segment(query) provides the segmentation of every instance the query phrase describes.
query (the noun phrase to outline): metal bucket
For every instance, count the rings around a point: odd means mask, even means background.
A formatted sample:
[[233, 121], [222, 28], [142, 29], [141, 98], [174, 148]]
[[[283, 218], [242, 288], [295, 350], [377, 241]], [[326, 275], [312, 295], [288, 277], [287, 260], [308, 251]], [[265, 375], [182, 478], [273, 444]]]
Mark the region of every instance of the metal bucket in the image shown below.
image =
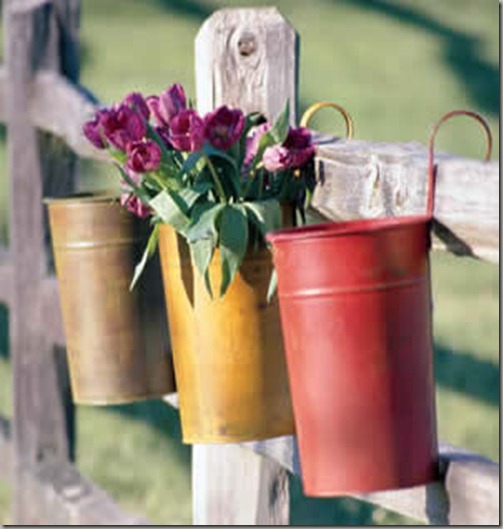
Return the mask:
[[[433, 140], [439, 125], [452, 115], [468, 113], [456, 111], [445, 116], [436, 126], [430, 139], [429, 185], [427, 215], [361, 220], [310, 226], [298, 229], [283, 230], [267, 235], [273, 246], [274, 263], [277, 271], [281, 315], [299, 446], [304, 492], [312, 496], [330, 496], [415, 486], [437, 478], [437, 446], [433, 365], [429, 253], [434, 189]], [[476, 115], [487, 130], [487, 125]]]
[[106, 195], [83, 196], [47, 200], [51, 232], [70, 372], [73, 398], [76, 403], [99, 405], [123, 403], [150, 398], [158, 398], [175, 390], [173, 373], [165, 320], [164, 301], [160, 292], [161, 279], [158, 260], [149, 263], [142, 278], [133, 291], [129, 291], [130, 282], [145, 245], [146, 223], [126, 212], [114, 198]]
[[[269, 251], [265, 249], [247, 255], [224, 298], [210, 298], [200, 274], [193, 271], [187, 244], [170, 226], [161, 225], [159, 240], [168, 314], [180, 408], [183, 437], [184, 443], [227, 443], [268, 438], [294, 433], [294, 422], [282, 338], [278, 303], [267, 304], [267, 291], [272, 269], [272, 261]], [[219, 291], [220, 271], [219, 253], [217, 249], [210, 267], [210, 278], [215, 292]]]

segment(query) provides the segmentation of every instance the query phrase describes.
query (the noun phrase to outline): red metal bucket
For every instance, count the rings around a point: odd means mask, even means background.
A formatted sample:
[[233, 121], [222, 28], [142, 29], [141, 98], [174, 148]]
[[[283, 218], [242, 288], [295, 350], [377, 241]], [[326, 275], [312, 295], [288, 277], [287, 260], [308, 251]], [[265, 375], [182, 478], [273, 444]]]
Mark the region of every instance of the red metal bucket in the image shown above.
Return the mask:
[[433, 139], [438, 126], [451, 115], [467, 112], [456, 111], [445, 116], [436, 126], [430, 139], [428, 215], [363, 220], [317, 225], [269, 233], [277, 273], [281, 317], [299, 447], [304, 491], [309, 496], [327, 496], [408, 487], [434, 480], [437, 475], [437, 446], [433, 365], [429, 255], [434, 183]]

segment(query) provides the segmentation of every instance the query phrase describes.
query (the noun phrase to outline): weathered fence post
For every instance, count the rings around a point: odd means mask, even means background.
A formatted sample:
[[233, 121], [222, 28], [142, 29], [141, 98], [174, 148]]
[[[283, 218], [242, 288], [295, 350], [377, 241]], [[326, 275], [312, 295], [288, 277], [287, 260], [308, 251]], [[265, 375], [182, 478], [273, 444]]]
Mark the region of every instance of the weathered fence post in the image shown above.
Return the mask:
[[10, 178], [10, 214], [9, 223], [10, 255], [12, 262], [12, 297], [10, 307], [10, 347], [12, 358], [14, 385], [14, 414], [13, 423], [14, 445], [14, 523], [23, 525], [40, 524], [37, 498], [29, 497], [27, 478], [43, 460], [66, 460], [70, 457], [72, 423], [69, 403], [69, 386], [66, 373], [66, 359], [54, 347], [50, 333], [50, 322], [44, 320], [44, 280], [47, 275], [47, 241], [42, 202], [43, 192], [72, 189], [75, 159], [63, 142], [37, 130], [32, 123], [30, 111], [35, 73], [43, 69], [63, 73], [75, 81], [78, 73], [78, 65], [75, 39], [78, 25], [79, 0], [4, 0], [4, 9], [6, 85], [5, 89], [6, 107], [8, 170]]
[[[291, 121], [295, 123], [297, 99], [298, 38], [296, 33], [275, 8], [260, 9], [223, 9], [213, 14], [203, 25], [196, 39], [196, 75], [198, 110], [204, 113], [222, 104], [241, 108], [244, 112], [260, 111], [273, 120], [280, 112], [289, 98], [291, 106]], [[256, 455], [237, 445], [223, 445], [217, 446], [193, 445], [193, 485], [194, 503], [193, 524], [198, 525], [289, 525], [288, 473], [273, 461]]]

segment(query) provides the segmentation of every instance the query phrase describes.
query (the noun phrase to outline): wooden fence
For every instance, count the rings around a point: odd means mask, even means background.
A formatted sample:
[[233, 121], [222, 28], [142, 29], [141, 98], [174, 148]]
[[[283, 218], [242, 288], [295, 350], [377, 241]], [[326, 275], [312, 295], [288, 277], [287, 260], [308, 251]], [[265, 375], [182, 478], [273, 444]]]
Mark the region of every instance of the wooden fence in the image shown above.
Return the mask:
[[[66, 194], [75, 188], [78, 157], [97, 157], [81, 135], [80, 126], [97, 105], [90, 92], [78, 85], [79, 59], [78, 47], [79, 0], [4, 0], [5, 61], [0, 73], [0, 120], [8, 125], [8, 172], [10, 187], [9, 248], [0, 248], [0, 302], [9, 308], [10, 350], [14, 381], [14, 414], [11, 422], [0, 416], [0, 479], [7, 479], [13, 486], [13, 522], [22, 525], [145, 525], [149, 521], [123, 512], [108, 495], [83, 477], [73, 465], [73, 419], [56, 282], [52, 269], [47, 223], [42, 206], [42, 196]], [[216, 12], [202, 27], [196, 40], [197, 98], [200, 111], [206, 111], [224, 102], [276, 116], [286, 97], [297, 102], [298, 35], [274, 8], [262, 9], [229, 9]], [[194, 525], [289, 525], [288, 472], [300, 473], [295, 438], [287, 437], [265, 441], [221, 446], [199, 445], [193, 446]], [[391, 144], [331, 139], [320, 143], [315, 163], [319, 182], [313, 199], [313, 212], [332, 219], [419, 213], [425, 211], [426, 148], [419, 143]], [[441, 481], [415, 488], [363, 495], [358, 498], [431, 524], [499, 525], [499, 465], [482, 457], [441, 443], [440, 454]], [[483, 163], [441, 154], [438, 166], [435, 206], [435, 247], [499, 263], [499, 165], [495, 162]], [[176, 406], [176, 394], [166, 398], [167, 403]]]

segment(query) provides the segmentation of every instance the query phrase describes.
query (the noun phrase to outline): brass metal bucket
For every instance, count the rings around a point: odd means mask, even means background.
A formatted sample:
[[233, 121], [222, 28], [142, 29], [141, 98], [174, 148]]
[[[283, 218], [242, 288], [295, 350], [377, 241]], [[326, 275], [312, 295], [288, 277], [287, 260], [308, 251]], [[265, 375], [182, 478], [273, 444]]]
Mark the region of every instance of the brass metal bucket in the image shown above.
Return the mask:
[[[193, 269], [187, 244], [170, 226], [162, 225], [160, 231], [160, 251], [181, 416], [184, 443], [226, 443], [269, 438], [294, 433], [294, 424], [282, 338], [278, 302], [266, 302], [267, 289], [272, 269], [272, 261], [269, 251], [265, 249], [249, 253], [245, 258], [234, 280], [223, 298], [211, 298], [199, 273]], [[219, 253], [217, 249], [210, 267], [210, 276], [214, 292], [219, 292], [220, 272]]]
[[76, 403], [99, 405], [114, 404], [159, 397], [174, 391], [174, 378], [166, 328], [164, 302], [162, 298], [159, 263], [154, 260], [146, 267], [145, 274], [132, 292], [128, 290], [135, 267], [145, 246], [146, 224], [124, 210], [112, 196], [89, 195], [47, 200], [51, 232], [66, 341], [73, 398]]

